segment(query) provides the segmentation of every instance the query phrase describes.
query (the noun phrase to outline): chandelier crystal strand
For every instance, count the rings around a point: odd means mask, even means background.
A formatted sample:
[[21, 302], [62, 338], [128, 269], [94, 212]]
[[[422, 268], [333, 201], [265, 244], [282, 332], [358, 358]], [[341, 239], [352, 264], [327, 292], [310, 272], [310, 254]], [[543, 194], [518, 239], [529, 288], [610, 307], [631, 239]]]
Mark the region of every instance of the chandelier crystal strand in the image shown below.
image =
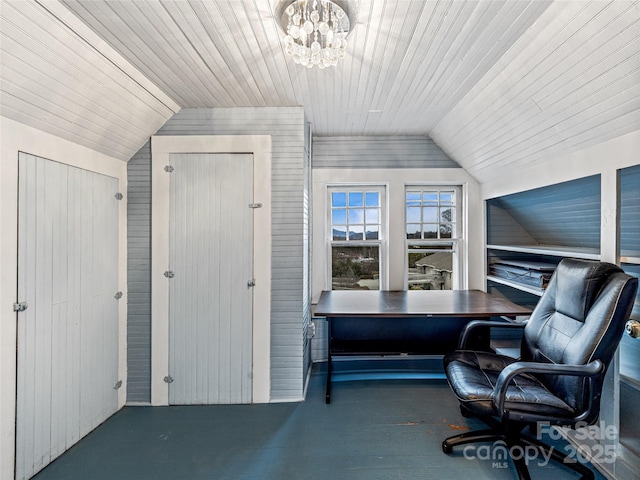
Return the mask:
[[337, 65], [339, 59], [344, 58], [347, 46], [346, 37], [349, 32], [350, 25], [349, 20], [344, 10], [334, 2], [329, 0], [294, 0], [284, 11], [282, 23], [287, 34], [285, 38], [285, 52], [290, 55], [295, 63], [310, 68], [316, 66], [321, 69]]

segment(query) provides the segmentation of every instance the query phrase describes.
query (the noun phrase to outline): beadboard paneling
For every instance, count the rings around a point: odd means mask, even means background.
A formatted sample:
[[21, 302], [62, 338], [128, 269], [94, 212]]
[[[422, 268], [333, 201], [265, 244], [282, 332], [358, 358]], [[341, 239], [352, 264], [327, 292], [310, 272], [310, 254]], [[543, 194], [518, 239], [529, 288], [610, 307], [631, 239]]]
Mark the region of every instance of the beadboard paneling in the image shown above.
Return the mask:
[[[303, 175], [304, 179], [303, 194], [303, 228], [302, 255], [303, 281], [302, 291], [303, 299], [303, 344], [304, 348], [303, 355], [303, 376], [306, 385], [306, 377], [310, 370], [312, 360], [311, 345], [311, 340], [308, 336], [308, 331], [311, 320], [311, 248], [312, 242], [311, 237], [312, 233], [311, 228], [311, 183], [312, 161], [312, 150], [310, 126], [305, 117], [304, 130], [304, 166]], [[290, 251], [289, 255], [293, 255]]]
[[234, 0], [164, 2], [147, 0], [143, 2], [80, 0], [64, 0], [64, 4], [173, 99], [183, 107], [303, 106], [315, 134], [324, 136], [425, 135], [451, 110], [528, 29], [537, 27], [536, 21], [552, 2], [547, 0], [487, 1], [360, 0], [347, 3], [353, 29], [349, 35], [347, 54], [336, 67], [323, 70], [302, 68], [284, 53], [284, 33], [278, 23], [283, 1], [277, 0], [238, 1]]
[[491, 199], [486, 202], [487, 242], [488, 245], [496, 244], [501, 245], [534, 245], [538, 243], [532, 237], [513, 217], [504, 207], [499, 199]]
[[519, 169], [535, 161], [556, 157], [594, 145], [638, 129], [640, 125], [640, 8], [636, 1], [591, 1], [554, 2], [541, 15], [534, 26], [521, 36], [488, 72], [442, 120], [429, 134], [452, 158], [483, 184], [496, 176], [518, 175]]
[[128, 190], [127, 194], [128, 206], [127, 216], [128, 250], [127, 272], [128, 276], [128, 296], [127, 350], [128, 366], [127, 403], [150, 403], [151, 399], [151, 248], [151, 141], [147, 142], [128, 162]]
[[620, 252], [621, 256], [640, 257], [640, 165], [638, 165], [620, 170]]
[[[498, 218], [510, 217], [539, 245], [562, 245], [568, 247], [590, 248], [600, 251], [601, 206], [600, 202], [601, 184], [599, 175], [587, 177], [505, 196], [491, 200], [488, 204], [493, 205], [488, 211], [491, 219], [497, 217], [492, 209], [500, 209], [504, 211]], [[492, 223], [488, 225], [488, 242], [502, 244], [522, 244], [524, 236], [518, 234], [519, 229], [502, 228], [505, 222], [498, 222], [494, 232]]]
[[313, 137], [313, 168], [459, 168], [458, 164], [451, 159], [429, 138], [424, 136], [392, 137], [385, 136], [381, 137]]
[[307, 229], [309, 212], [304, 200], [308, 194], [305, 190], [305, 135], [305, 118], [302, 108], [246, 108], [195, 109], [183, 109], [165, 124], [155, 135], [272, 135], [272, 254], [271, 361], [271, 400], [276, 401], [302, 399], [304, 383], [304, 336], [305, 326], [308, 321], [309, 297], [305, 290], [308, 283], [304, 259], [309, 240]]
[[0, 13], [2, 38], [0, 50], [2, 58], [0, 93], [3, 115], [9, 118], [125, 161], [134, 154], [154, 130], [160, 127], [179, 107], [59, 2], [26, 0], [21, 2], [3, 1]]
[[[638, 130], [640, 123], [640, 4], [635, 0], [570, 1], [560, 0], [438, 0], [359, 0], [348, 3], [352, 27], [346, 57], [335, 67], [323, 70], [300, 68], [284, 52], [284, 34], [277, 22], [283, 2], [276, 0], [161, 1], [51, 0], [3, 1], [2, 22], [2, 93], [3, 115], [120, 158], [128, 159], [177, 108], [302, 107], [316, 137], [429, 136], [447, 155], [482, 183], [518, 174], [532, 162], [563, 156]], [[379, 167], [385, 160], [370, 156], [371, 168]]]

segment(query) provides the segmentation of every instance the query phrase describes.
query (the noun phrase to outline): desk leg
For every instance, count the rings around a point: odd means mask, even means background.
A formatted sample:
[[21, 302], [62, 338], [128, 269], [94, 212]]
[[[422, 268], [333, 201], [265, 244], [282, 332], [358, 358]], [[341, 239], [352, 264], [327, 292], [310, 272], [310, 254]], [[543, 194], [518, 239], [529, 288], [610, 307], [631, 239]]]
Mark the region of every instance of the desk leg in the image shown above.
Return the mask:
[[326, 404], [330, 404], [331, 398], [331, 386], [332, 364], [332, 356], [331, 354], [332, 350], [331, 346], [332, 330], [332, 326], [331, 317], [327, 317], [328, 326], [327, 331], [328, 340], [327, 361], [327, 375], [325, 395], [325, 400]]

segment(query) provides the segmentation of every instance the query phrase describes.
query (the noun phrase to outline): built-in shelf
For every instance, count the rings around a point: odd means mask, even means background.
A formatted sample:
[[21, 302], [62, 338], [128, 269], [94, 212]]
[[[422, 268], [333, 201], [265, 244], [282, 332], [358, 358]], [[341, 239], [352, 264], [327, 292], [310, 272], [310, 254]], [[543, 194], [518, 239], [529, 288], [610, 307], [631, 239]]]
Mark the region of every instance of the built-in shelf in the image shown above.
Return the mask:
[[[569, 257], [596, 260], [600, 260], [601, 256], [598, 250], [591, 248], [545, 245], [508, 245], [488, 244], [486, 250], [500, 251], [514, 253], [530, 254], [535, 256], [556, 257], [566, 258]], [[496, 283], [507, 286], [538, 296], [542, 296], [544, 289], [519, 282], [491, 275], [487, 275], [487, 280]]]
[[542, 296], [544, 290], [542, 289], [516, 282], [506, 279], [490, 275], [488, 275], [486, 280], [496, 283], [511, 287], [538, 296]]
[[546, 255], [562, 257], [573, 257], [585, 259], [600, 260], [601, 256], [597, 249], [589, 248], [545, 245], [501, 245], [492, 244], [487, 245], [487, 249], [523, 253], [529, 253], [539, 255]]
[[[558, 264], [564, 257], [592, 260], [603, 260], [600, 251], [603, 235], [609, 241], [613, 235], [618, 235], [618, 262], [627, 273], [640, 278], [640, 165], [635, 165], [618, 171], [618, 223], [602, 230], [601, 177], [597, 175], [486, 200], [486, 267], [489, 274], [491, 263], [528, 262], [534, 266], [536, 262]], [[640, 440], [637, 407], [640, 403], [640, 378], [637, 367], [640, 363], [640, 341], [624, 334], [619, 351], [620, 396], [618, 405], [609, 405], [604, 409], [605, 417], [611, 419], [619, 414], [619, 423], [614, 424], [618, 429], [620, 443], [616, 448], [615, 462], [600, 463], [610, 477], [615, 472], [615, 478], [636, 478], [640, 467]], [[487, 274], [487, 290], [522, 305], [535, 306], [544, 292], [542, 288]], [[587, 452], [594, 451], [602, 445], [595, 440], [591, 451], [589, 441], [574, 436], [575, 430], [566, 429], [566, 435], [574, 447], [585, 446]], [[640, 292], [638, 292], [631, 317], [640, 320]]]
[[[544, 287], [555, 267], [563, 258], [575, 258], [589, 260], [601, 260], [601, 179], [599, 175], [590, 176], [486, 200], [486, 247], [487, 289], [496, 291], [518, 303], [535, 304], [545, 291]], [[500, 271], [494, 264], [511, 265], [513, 269], [505, 268]]]

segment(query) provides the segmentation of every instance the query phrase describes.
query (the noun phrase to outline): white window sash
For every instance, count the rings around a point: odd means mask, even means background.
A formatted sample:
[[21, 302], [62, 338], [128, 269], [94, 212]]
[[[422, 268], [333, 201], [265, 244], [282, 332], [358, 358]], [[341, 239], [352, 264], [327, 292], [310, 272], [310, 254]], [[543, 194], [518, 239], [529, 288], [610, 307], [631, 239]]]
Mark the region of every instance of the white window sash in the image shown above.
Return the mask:
[[[464, 238], [462, 228], [462, 205], [463, 201], [462, 196], [462, 189], [460, 185], [421, 185], [405, 184], [404, 199], [404, 210], [403, 214], [405, 218], [403, 232], [405, 247], [404, 288], [409, 289], [409, 270], [408, 257], [409, 253], [417, 250], [411, 250], [410, 247], [421, 246], [427, 247], [424, 251], [445, 252], [452, 252], [452, 273], [453, 278], [452, 289], [460, 289], [462, 286], [462, 271], [460, 247], [463, 243]], [[417, 239], [407, 239], [407, 193], [412, 191], [418, 192], [454, 192], [454, 205], [452, 205], [454, 212], [455, 237], [449, 238]], [[450, 250], [440, 249], [429, 249], [428, 246], [438, 246], [451, 244], [452, 248]], [[439, 202], [437, 206], [441, 206]]]
[[[331, 291], [333, 282], [332, 273], [332, 248], [341, 246], [348, 247], [378, 247], [379, 269], [379, 289], [384, 291], [387, 287], [386, 274], [386, 266], [388, 259], [387, 244], [386, 240], [388, 235], [387, 228], [387, 214], [386, 185], [377, 184], [368, 184], [350, 183], [348, 184], [335, 184], [327, 185], [326, 194], [327, 201], [326, 216], [326, 256], [327, 260], [326, 265], [326, 283], [325, 288]], [[378, 239], [348, 240], [348, 227], [346, 234], [347, 240], [333, 240], [333, 231], [332, 214], [333, 208], [331, 194], [335, 192], [361, 192], [365, 194], [368, 192], [375, 192], [379, 193], [379, 204], [380, 214], [378, 224], [379, 228]], [[348, 205], [344, 207], [348, 211]]]

